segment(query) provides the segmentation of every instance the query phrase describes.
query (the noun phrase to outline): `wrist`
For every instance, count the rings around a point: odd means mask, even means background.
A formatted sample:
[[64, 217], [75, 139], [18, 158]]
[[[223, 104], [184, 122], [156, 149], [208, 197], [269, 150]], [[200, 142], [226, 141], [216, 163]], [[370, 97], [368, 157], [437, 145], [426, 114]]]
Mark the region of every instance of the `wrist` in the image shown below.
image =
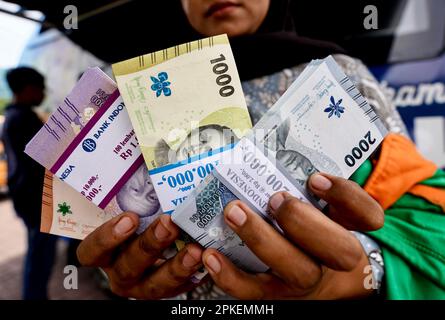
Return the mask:
[[363, 299], [372, 296], [376, 290], [369, 286], [370, 277], [373, 277], [372, 272], [372, 268], [365, 251], [362, 251], [361, 257], [355, 268], [348, 272], [335, 270], [327, 268], [324, 269], [324, 273], [321, 281], [311, 298], [324, 300], [343, 299]]

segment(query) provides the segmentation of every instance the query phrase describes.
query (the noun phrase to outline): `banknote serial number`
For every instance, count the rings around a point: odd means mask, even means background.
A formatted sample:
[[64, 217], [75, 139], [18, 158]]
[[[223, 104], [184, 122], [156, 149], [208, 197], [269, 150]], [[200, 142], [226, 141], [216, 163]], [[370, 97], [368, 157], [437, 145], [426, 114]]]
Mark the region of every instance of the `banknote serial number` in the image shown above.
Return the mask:
[[220, 96], [224, 97], [228, 97], [232, 95], [235, 91], [234, 87], [230, 85], [232, 80], [231, 76], [227, 73], [229, 68], [226, 62], [224, 62], [226, 59], [224, 55], [220, 53], [220, 57], [210, 60], [210, 62], [213, 66], [213, 72], [217, 75], [216, 80], [216, 84], [221, 87], [219, 91]]
[[371, 137], [371, 131], [368, 131], [364, 136], [364, 138], [360, 140], [357, 146], [353, 147], [350, 154], [347, 154], [344, 159], [345, 163], [350, 167], [352, 167], [356, 164], [356, 160], [360, 160], [370, 149], [370, 146], [374, 144], [376, 141], [376, 139]]

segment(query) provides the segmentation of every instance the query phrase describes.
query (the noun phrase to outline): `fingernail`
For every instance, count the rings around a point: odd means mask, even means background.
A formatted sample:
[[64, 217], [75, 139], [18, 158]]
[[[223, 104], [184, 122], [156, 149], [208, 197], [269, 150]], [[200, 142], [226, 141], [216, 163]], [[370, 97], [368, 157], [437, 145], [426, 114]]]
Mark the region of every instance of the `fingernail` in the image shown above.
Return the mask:
[[330, 189], [332, 187], [332, 183], [329, 179], [324, 176], [320, 174], [316, 174], [311, 177], [310, 182], [311, 186], [315, 189], [322, 191], [326, 191]]
[[214, 273], [219, 273], [221, 269], [221, 265], [218, 259], [213, 255], [209, 255], [205, 260], [205, 263], [208, 269], [209, 269]]
[[240, 227], [244, 224], [247, 219], [247, 217], [245, 213], [241, 208], [236, 205], [234, 205], [227, 214], [227, 217], [231, 222], [239, 227]]
[[155, 236], [157, 240], [161, 241], [164, 240], [170, 236], [170, 232], [163, 224], [161, 220], [160, 219], [154, 231], [154, 236]]
[[134, 226], [134, 224], [131, 218], [124, 216], [124, 217], [120, 219], [116, 225], [114, 227], [114, 232], [118, 235], [123, 235], [130, 231]]
[[280, 207], [284, 200], [285, 199], [283, 194], [281, 193], [277, 193], [273, 195], [272, 196], [269, 201], [270, 207], [273, 211], [275, 211]]
[[188, 248], [186, 249], [187, 251], [185, 255], [184, 255], [182, 263], [183, 263], [184, 267], [189, 268], [196, 266], [201, 260], [201, 250], [200, 250], [196, 248]]

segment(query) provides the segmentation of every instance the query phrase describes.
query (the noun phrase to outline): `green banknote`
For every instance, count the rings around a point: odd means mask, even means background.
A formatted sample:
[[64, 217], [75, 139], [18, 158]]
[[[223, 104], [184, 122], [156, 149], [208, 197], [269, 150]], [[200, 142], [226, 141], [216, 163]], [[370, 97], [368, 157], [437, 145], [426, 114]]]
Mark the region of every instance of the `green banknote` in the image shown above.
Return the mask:
[[[127, 108], [145, 160], [149, 169], [155, 168], [180, 161], [226, 145], [240, 138], [252, 127], [233, 55], [226, 35], [220, 35], [180, 45], [117, 63], [112, 66], [119, 90]], [[202, 132], [206, 133], [204, 138]]]

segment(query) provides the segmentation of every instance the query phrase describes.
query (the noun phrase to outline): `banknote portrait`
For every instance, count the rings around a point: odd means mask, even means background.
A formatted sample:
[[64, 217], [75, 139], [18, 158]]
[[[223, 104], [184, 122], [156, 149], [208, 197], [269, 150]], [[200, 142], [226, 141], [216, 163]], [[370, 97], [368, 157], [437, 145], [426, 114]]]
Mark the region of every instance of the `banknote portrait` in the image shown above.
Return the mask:
[[289, 136], [291, 127], [289, 119], [286, 119], [266, 141], [266, 147], [271, 151], [276, 152], [275, 157], [279, 163], [285, 167], [289, 173], [299, 184], [303, 186], [310, 175], [320, 171], [311, 160], [296, 148], [296, 143], [290, 143], [290, 140], [294, 140]]
[[276, 155], [276, 159], [287, 169], [290, 174], [300, 185], [304, 185], [307, 179], [314, 173], [319, 172], [319, 171], [313, 164], [309, 159], [302, 154], [296, 151], [290, 150], [279, 150]]
[[140, 219], [139, 229], [143, 230], [161, 213], [160, 206], [154, 187], [149, 176], [148, 171], [145, 165], [141, 165], [137, 171], [132, 176], [124, 185], [116, 195], [116, 200], [120, 208], [124, 211], [130, 211], [139, 215]]
[[228, 127], [215, 124], [211, 124], [198, 127], [190, 132], [176, 150], [172, 150], [163, 139], [156, 145], [155, 155], [158, 166], [162, 166], [171, 163], [184, 160], [197, 155], [214, 150], [227, 145], [238, 141], [238, 138], [232, 130]]

